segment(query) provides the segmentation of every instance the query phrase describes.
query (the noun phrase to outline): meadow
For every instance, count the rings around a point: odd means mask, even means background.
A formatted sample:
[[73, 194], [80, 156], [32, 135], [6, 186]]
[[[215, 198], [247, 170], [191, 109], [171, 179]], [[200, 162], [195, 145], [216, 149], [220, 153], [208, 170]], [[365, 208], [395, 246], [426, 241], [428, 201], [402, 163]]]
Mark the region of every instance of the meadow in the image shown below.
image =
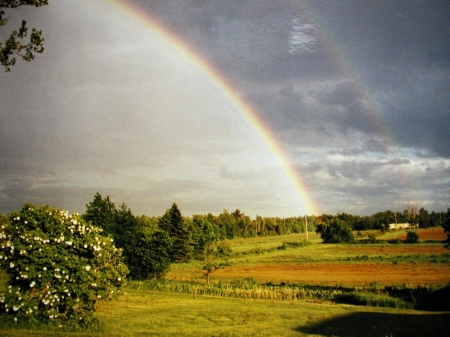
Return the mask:
[[[448, 291], [438, 293], [450, 283], [450, 253], [441, 242], [446, 236], [441, 228], [416, 230], [420, 239], [426, 241], [416, 244], [389, 244], [382, 241], [406, 237], [406, 231], [377, 233], [377, 244], [322, 244], [319, 237], [311, 233], [307, 242], [305, 234], [227, 240], [233, 250], [226, 267], [213, 273], [212, 285], [208, 288], [202, 275], [202, 264], [197, 261], [173, 265], [164, 282], [129, 282], [124, 295], [115, 301], [100, 303], [96, 314], [98, 324], [87, 329], [71, 329], [12, 323], [1, 317], [0, 336], [273, 336], [450, 336], [450, 311], [423, 310], [417, 304], [422, 300], [437, 299], [429, 296], [435, 289], [440, 299], [448, 295]], [[361, 238], [368, 236], [363, 232]]]

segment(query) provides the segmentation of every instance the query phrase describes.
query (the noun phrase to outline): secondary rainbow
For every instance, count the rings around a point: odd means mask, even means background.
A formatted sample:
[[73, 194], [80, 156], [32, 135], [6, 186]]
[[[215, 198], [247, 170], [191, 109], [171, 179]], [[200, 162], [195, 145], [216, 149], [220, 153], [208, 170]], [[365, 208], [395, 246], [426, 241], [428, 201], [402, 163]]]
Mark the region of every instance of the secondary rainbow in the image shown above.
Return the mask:
[[266, 123], [252, 105], [242, 99], [227, 79], [223, 76], [206, 61], [201, 55], [185, 42], [165, 27], [148, 13], [141, 10], [135, 5], [125, 0], [104, 0], [104, 3], [109, 4], [130, 16], [134, 19], [139, 21], [142, 25], [156, 33], [173, 46], [181, 56], [186, 58], [200, 71], [210, 80], [213, 85], [217, 87], [225, 98], [241, 113], [251, 126], [260, 136], [287, 176], [299, 199], [299, 201], [308, 214], [320, 214], [319, 209], [313, 200], [307, 187], [289, 162], [285, 151], [282, 146]]

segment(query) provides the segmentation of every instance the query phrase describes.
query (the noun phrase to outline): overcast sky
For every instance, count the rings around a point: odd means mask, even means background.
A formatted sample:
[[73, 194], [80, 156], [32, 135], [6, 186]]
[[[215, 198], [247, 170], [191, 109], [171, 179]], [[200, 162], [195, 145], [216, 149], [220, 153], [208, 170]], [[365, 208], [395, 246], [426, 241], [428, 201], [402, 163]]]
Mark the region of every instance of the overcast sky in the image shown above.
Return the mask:
[[[389, 209], [401, 211], [409, 206], [444, 212], [450, 205], [450, 7], [449, 1], [279, 0], [147, 0], [107, 1], [49, 0], [49, 6], [8, 11], [9, 23], [0, 29], [1, 40], [25, 17], [30, 27], [42, 28], [45, 41], [45, 52], [30, 63], [19, 62], [9, 73], [0, 73], [0, 213], [16, 210], [24, 203], [47, 204], [82, 214], [96, 192], [110, 196], [118, 206], [124, 201], [135, 214], [160, 215], [176, 201], [184, 215], [218, 213], [238, 208], [249, 216], [299, 216], [304, 214], [345, 212], [364, 216]], [[162, 33], [126, 9], [128, 5], [152, 17], [210, 64], [234, 89], [240, 98], [251, 105], [273, 133], [284, 151], [284, 156], [306, 188], [300, 196], [267, 143], [214, 81]], [[306, 196], [313, 207], [302, 204]]]

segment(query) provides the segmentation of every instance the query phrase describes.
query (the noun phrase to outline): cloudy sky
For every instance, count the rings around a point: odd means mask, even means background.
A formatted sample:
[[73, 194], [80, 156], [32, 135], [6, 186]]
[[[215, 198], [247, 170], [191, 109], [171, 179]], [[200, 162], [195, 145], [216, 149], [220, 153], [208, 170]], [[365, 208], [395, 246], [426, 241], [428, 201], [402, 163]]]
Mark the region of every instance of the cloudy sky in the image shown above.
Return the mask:
[[[0, 73], [0, 213], [16, 210], [25, 202], [48, 204], [81, 214], [96, 192], [110, 196], [118, 206], [124, 201], [135, 214], [160, 215], [176, 201], [184, 215], [211, 213], [239, 209], [247, 215], [280, 216], [344, 212], [365, 215], [385, 210], [403, 210], [409, 206], [444, 212], [450, 204], [450, 3], [446, 1], [284, 0], [137, 0], [117, 1], [95, 0], [57, 0], [42, 8], [26, 8], [8, 12], [9, 23], [0, 29], [1, 41], [24, 17], [29, 25], [43, 30], [46, 51], [30, 63], [19, 62], [10, 73]], [[221, 77], [241, 103], [250, 105], [276, 141], [275, 153], [272, 144], [217, 82]], [[297, 190], [292, 178], [281, 164], [285, 160], [302, 188]], [[204, 70], [207, 63], [214, 76]]]

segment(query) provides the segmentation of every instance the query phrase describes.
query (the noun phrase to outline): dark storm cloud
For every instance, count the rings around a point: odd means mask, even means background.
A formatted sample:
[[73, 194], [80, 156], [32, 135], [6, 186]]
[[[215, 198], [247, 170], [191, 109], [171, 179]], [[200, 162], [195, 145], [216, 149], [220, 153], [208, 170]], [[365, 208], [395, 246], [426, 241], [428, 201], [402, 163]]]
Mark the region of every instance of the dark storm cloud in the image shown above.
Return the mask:
[[[228, 1], [188, 1], [140, 2], [143, 7], [151, 11], [166, 25], [189, 42], [222, 71], [275, 129], [297, 128], [300, 133], [305, 128], [330, 131], [323, 122], [334, 124], [336, 132], [345, 134], [349, 129], [384, 137], [383, 130], [374, 120], [390, 125], [394, 133], [394, 141], [405, 147], [413, 147], [437, 155], [450, 156], [448, 130], [450, 126], [448, 115], [450, 80], [450, 3], [441, 1], [249, 1], [229, 2]], [[321, 105], [315, 107], [304, 107], [304, 93], [290, 91], [290, 81], [307, 81], [312, 78], [342, 81], [339, 85], [329, 90], [315, 93]], [[370, 102], [377, 102], [386, 116], [381, 118], [379, 112], [370, 107]], [[349, 74], [341, 57], [351, 66], [354, 72]], [[285, 87], [276, 89], [271, 86], [274, 82]], [[310, 112], [311, 108], [315, 108], [315, 116]], [[387, 147], [378, 140], [380, 147]]]
[[374, 99], [379, 99], [387, 116], [387, 121], [395, 132], [397, 141], [400, 145], [425, 149], [431, 153], [450, 157], [450, 151], [446, 145], [449, 141], [447, 130], [450, 126], [448, 115], [450, 79], [450, 3], [441, 1], [345, 1], [324, 2], [311, 0], [310, 7], [321, 14], [322, 23], [331, 33], [332, 39], [338, 43], [340, 49], [344, 50], [349, 62], [361, 76], [362, 81], [375, 95]]
[[[11, 211], [18, 210], [21, 205], [27, 202], [37, 205], [48, 205], [58, 207], [62, 205], [71, 212], [76, 212], [83, 213], [85, 210], [84, 204], [79, 201], [83, 200], [87, 203], [100, 190], [92, 187], [87, 188], [74, 186], [65, 187], [57, 186], [58, 181], [54, 181], [50, 182], [37, 184], [30, 179], [18, 179], [15, 181], [11, 181], [0, 188], [0, 213], [7, 213]], [[109, 189], [103, 189], [103, 191], [110, 195], [125, 195], [124, 191]]]
[[[443, 1], [401, 0], [310, 0], [232, 0], [131, 0], [198, 52], [237, 90], [239, 97], [253, 106], [286, 151], [286, 160], [293, 165], [321, 207], [331, 213], [342, 211], [367, 214], [393, 207], [402, 210], [408, 202], [416, 202], [435, 210], [443, 210], [449, 194], [450, 122], [450, 2]], [[5, 213], [26, 201], [59, 205], [80, 212], [97, 191], [113, 198], [119, 205], [123, 200], [135, 211], [158, 215], [175, 201], [188, 213], [220, 212], [225, 208], [281, 213], [287, 196], [283, 183], [271, 182], [274, 154], [258, 155], [265, 144], [220, 89], [162, 36], [108, 2], [79, 2], [67, 0], [55, 2], [41, 10], [31, 9], [21, 12], [31, 24], [45, 28], [46, 51], [32, 62], [13, 69], [0, 93], [0, 201]], [[273, 188], [276, 183], [282, 192]]]

